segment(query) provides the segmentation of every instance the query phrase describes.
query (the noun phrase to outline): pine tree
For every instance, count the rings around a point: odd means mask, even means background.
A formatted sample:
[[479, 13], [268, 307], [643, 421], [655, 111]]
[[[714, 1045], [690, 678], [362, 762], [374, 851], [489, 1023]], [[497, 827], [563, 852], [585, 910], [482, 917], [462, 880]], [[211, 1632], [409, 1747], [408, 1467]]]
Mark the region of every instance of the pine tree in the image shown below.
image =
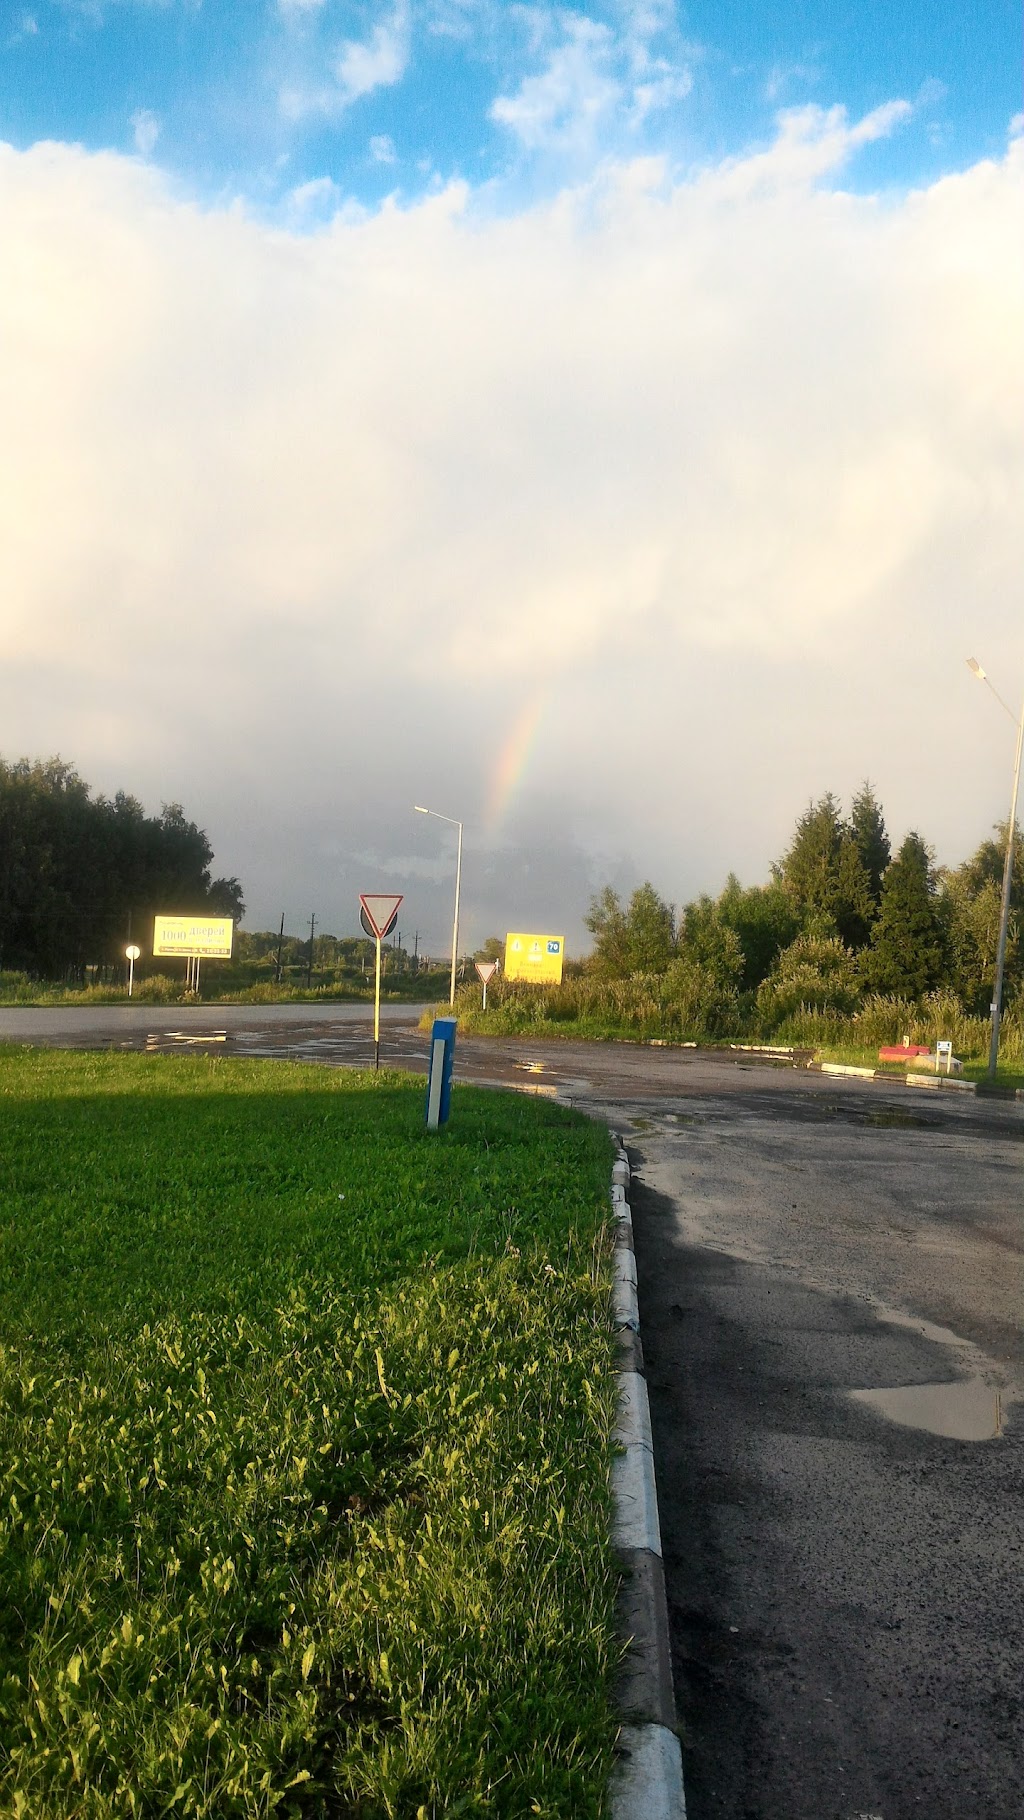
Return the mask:
[[838, 802], [830, 792], [815, 803], [811, 803], [798, 821], [792, 843], [779, 868], [780, 876], [804, 924], [824, 917], [834, 920], [839, 859], [845, 831]]
[[880, 910], [862, 966], [867, 985], [879, 992], [916, 1000], [941, 982], [943, 967], [943, 946], [930, 853], [920, 834], [909, 832], [895, 860], [887, 868], [882, 883]]
[[876, 908], [871, 892], [869, 874], [854, 835], [847, 831], [841, 842], [835, 881], [835, 893], [832, 913], [840, 938], [847, 947], [856, 950], [864, 947], [870, 936]]
[[880, 900], [882, 879], [891, 857], [891, 848], [881, 808], [875, 797], [870, 784], [866, 779], [851, 805], [850, 831], [866, 870], [872, 903], [877, 906]]

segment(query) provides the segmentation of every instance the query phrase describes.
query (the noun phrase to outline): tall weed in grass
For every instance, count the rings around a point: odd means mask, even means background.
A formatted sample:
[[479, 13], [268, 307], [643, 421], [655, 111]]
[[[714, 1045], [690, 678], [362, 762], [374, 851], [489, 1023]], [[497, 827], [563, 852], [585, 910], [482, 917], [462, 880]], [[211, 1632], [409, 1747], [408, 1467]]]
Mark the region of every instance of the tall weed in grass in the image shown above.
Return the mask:
[[[0, 1005], [71, 1005], [94, 1006], [128, 1001], [127, 987], [114, 984], [94, 984], [83, 987], [70, 987], [60, 983], [35, 980], [23, 973], [0, 973]], [[180, 1001], [184, 996], [183, 979], [158, 974], [135, 979], [132, 997], [135, 1002], [162, 1004]]]
[[616, 980], [589, 976], [568, 977], [558, 986], [539, 986], [524, 982], [492, 981], [488, 988], [488, 1009], [482, 1013], [480, 989], [465, 985], [457, 992], [455, 1009], [462, 1029], [487, 1031], [497, 1034], [567, 1034], [601, 1038], [652, 1039], [674, 1035], [681, 1039], [706, 1034], [709, 1021], [716, 1021], [711, 998], [682, 962], [664, 974], [638, 975]]
[[[955, 1055], [970, 1060], [987, 1056], [991, 1029], [989, 1020], [969, 1015], [956, 995], [942, 991], [927, 995], [918, 1003], [892, 996], [872, 995], [863, 1001], [858, 1011], [848, 1017], [803, 1006], [772, 1028], [774, 1041], [814, 1047], [873, 1051], [884, 1045], [898, 1045], [905, 1041], [932, 1046], [939, 1040], [952, 1041]], [[1024, 1016], [1016, 1006], [1009, 1010], [1001, 1022], [1000, 1057], [1007, 1064], [1024, 1063]]]
[[33, 1820], [180, 1815], [190, 1820], [471, 1815], [599, 1816], [614, 1734], [606, 1693], [613, 1657], [606, 1465], [615, 1394], [609, 1367], [605, 1210], [610, 1144], [593, 1124], [551, 1104], [457, 1088], [447, 1132], [423, 1131], [421, 1082], [244, 1061], [0, 1052], [5, 1127], [4, 1202], [0, 1254], [0, 1812]]

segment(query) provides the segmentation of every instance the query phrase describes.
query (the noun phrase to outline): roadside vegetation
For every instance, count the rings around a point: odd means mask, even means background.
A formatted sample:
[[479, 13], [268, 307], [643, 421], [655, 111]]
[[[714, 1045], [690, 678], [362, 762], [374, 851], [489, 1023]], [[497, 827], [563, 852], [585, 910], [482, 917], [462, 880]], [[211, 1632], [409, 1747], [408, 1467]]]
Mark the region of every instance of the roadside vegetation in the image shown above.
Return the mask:
[[[274, 965], [252, 965], [244, 961], [203, 963], [200, 994], [186, 993], [182, 966], [174, 976], [157, 970], [162, 963], [137, 964], [131, 1002], [166, 1005], [200, 1002], [252, 1004], [347, 1002], [372, 1002], [374, 994], [372, 961], [368, 970], [356, 965], [293, 967], [277, 978]], [[122, 968], [112, 966], [91, 975], [91, 983], [84, 986], [41, 980], [21, 970], [0, 971], [0, 1005], [77, 1006], [128, 1004], [128, 986], [117, 978], [95, 978], [97, 973], [121, 974]], [[417, 971], [386, 969], [382, 976], [381, 999], [386, 1002], [423, 1002], [448, 992], [450, 969], [425, 967]], [[236, 946], [244, 947], [245, 931], [236, 933]]]
[[[1006, 830], [999, 829], [958, 869], [937, 869], [925, 840], [911, 832], [893, 856], [881, 809], [865, 784], [846, 819], [831, 794], [808, 806], [768, 883], [746, 888], [732, 875], [717, 898], [704, 895], [676, 912], [647, 882], [624, 905], [609, 887], [592, 902], [587, 921], [595, 941], [592, 957], [569, 967], [559, 988], [490, 981], [487, 1014], [482, 1014], [479, 989], [464, 987], [457, 1002], [464, 1030], [687, 1042], [761, 1042], [877, 1059], [878, 1046], [951, 1040], [970, 1071], [987, 1056]], [[1009, 1074], [1024, 1070], [1024, 961], [1020, 925], [1024, 910], [1024, 840], [1017, 832], [1000, 1051]]]
[[595, 1816], [600, 1815], [615, 1729], [606, 1693], [614, 1657], [607, 1468], [614, 1399], [607, 1314], [607, 1133], [550, 1102], [457, 1087], [448, 1129], [425, 1133], [419, 1080], [226, 1060], [17, 1051], [0, 1051], [4, 1141], [0, 1274], [0, 1812], [33, 1820], [151, 1815], [241, 1817]]
[[[228, 916], [239, 924], [246, 908], [238, 879], [210, 877], [214, 851], [205, 832], [188, 819], [180, 804], [163, 804], [160, 816], [148, 816], [136, 798], [119, 789], [112, 799], [95, 794], [69, 763], [54, 759], [0, 761], [0, 1005], [93, 1005], [125, 1002], [129, 993], [125, 947], [132, 941], [143, 950], [135, 969], [133, 999], [152, 1004], [185, 1003], [184, 966], [153, 959], [149, 952], [155, 913]], [[364, 937], [236, 929], [232, 961], [206, 961], [200, 975], [203, 1002], [275, 1003], [373, 999], [375, 946]], [[415, 937], [411, 954], [397, 937], [384, 948], [382, 997], [394, 1001], [428, 1000], [445, 989], [449, 972], [420, 955]]]

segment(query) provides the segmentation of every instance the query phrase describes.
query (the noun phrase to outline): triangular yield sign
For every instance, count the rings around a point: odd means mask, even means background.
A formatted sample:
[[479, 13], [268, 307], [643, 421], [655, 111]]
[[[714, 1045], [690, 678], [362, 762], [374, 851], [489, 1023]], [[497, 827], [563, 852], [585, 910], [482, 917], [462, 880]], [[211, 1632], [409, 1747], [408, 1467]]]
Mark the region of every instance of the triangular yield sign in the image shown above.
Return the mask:
[[380, 940], [384, 940], [394, 927], [399, 906], [403, 900], [403, 894], [360, 894], [360, 902], [373, 934]]
[[476, 961], [475, 966], [478, 976], [485, 985], [497, 970], [498, 966], [498, 961], [492, 961], [486, 962]]

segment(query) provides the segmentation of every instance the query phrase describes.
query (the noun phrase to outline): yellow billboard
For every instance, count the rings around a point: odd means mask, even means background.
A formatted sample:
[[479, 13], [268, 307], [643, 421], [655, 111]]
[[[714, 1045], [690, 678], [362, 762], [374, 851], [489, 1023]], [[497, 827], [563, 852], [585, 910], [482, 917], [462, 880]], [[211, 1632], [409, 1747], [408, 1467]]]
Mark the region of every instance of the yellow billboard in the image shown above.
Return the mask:
[[504, 975], [509, 980], [522, 979], [556, 984], [561, 982], [565, 943], [562, 935], [520, 933], [508, 933], [506, 940]]
[[154, 921], [153, 955], [229, 959], [232, 954], [233, 922], [231, 918], [204, 918], [181, 916], [157, 915]]

